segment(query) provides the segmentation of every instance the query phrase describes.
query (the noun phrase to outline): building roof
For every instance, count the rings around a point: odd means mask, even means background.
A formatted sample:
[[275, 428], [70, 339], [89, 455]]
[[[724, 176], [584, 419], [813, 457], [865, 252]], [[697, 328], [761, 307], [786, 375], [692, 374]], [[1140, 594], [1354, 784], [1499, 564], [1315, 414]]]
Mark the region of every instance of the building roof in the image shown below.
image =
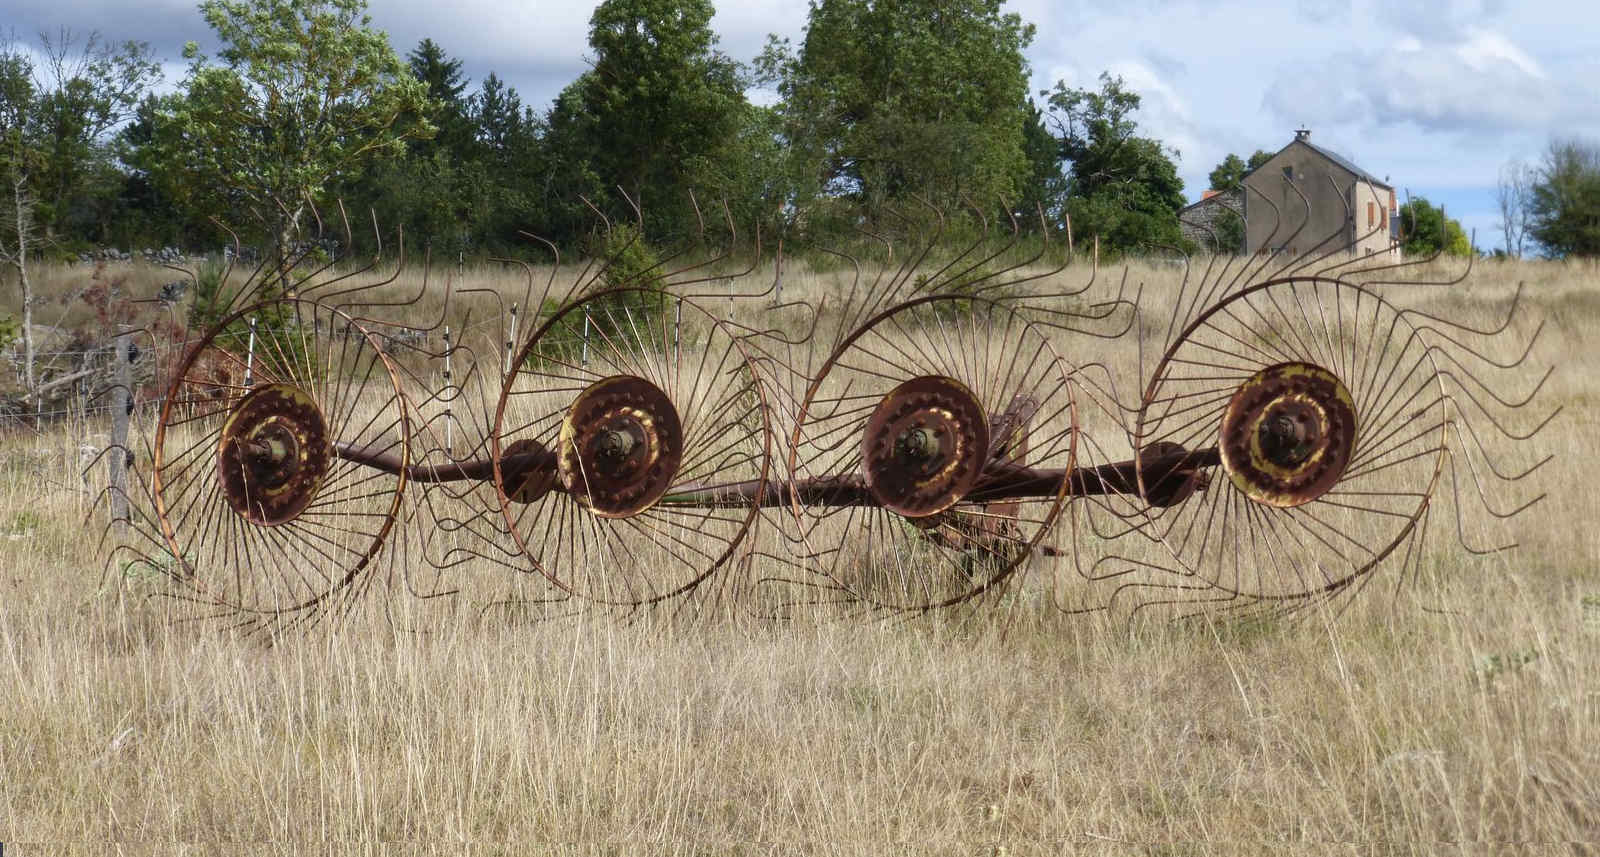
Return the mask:
[[1391, 185], [1360, 168], [1347, 158], [1338, 153], [1312, 143], [1307, 140], [1298, 140], [1303, 144], [1345, 169], [1353, 173], [1362, 180], [1377, 187], [1393, 190]]
[[1178, 211], [1180, 218], [1184, 213], [1206, 207], [1219, 205], [1237, 210], [1242, 206], [1244, 192], [1242, 187], [1226, 191], [1205, 190], [1201, 199], [1187, 205]]
[[[1333, 163], [1355, 175], [1358, 179], [1374, 186], [1393, 191], [1392, 185], [1364, 170], [1342, 154], [1310, 142], [1310, 130], [1301, 129], [1296, 132], [1294, 140], [1275, 153], [1274, 157], [1297, 143], [1305, 146]], [[1245, 173], [1246, 178], [1261, 168], [1258, 167]]]

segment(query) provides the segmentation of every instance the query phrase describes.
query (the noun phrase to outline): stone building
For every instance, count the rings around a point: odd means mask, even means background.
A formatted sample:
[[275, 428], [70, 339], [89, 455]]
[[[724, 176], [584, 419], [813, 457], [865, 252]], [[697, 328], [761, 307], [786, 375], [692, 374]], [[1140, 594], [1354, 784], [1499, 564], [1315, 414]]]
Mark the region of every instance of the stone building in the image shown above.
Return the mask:
[[1300, 128], [1291, 142], [1244, 178], [1245, 252], [1253, 254], [1280, 252], [1292, 255], [1345, 250], [1357, 255], [1396, 254], [1396, 198], [1394, 188], [1337, 153], [1311, 143], [1311, 131]]
[[1241, 188], [1226, 191], [1206, 190], [1201, 200], [1182, 209], [1178, 213], [1180, 228], [1183, 237], [1201, 247], [1209, 249], [1216, 243], [1227, 244], [1230, 237], [1236, 233], [1244, 215], [1244, 192]]

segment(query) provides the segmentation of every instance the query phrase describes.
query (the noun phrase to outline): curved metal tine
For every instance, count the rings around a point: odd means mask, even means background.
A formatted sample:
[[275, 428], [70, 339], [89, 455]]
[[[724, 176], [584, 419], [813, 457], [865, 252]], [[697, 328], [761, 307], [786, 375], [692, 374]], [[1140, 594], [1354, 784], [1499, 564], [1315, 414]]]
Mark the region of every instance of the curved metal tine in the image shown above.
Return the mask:
[[[1335, 278], [1354, 272], [1365, 270], [1377, 253], [1361, 256], [1355, 255], [1353, 251], [1355, 247], [1359, 247], [1362, 241], [1375, 236], [1388, 229], [1388, 208], [1382, 208], [1386, 216], [1366, 232], [1354, 237], [1351, 256], [1313, 272], [1312, 276], [1318, 277]], [[1347, 222], [1354, 223], [1354, 213], [1346, 203], [1346, 214]], [[1382, 207], [1385, 201], [1374, 193], [1371, 201]], [[1387, 249], [1395, 253], [1399, 252], [1397, 246], [1391, 240]], [[1324, 258], [1333, 258], [1336, 254], [1330, 253]], [[1327, 176], [1329, 183], [1333, 182], [1332, 176]]]
[[1563, 411], [1564, 406], [1558, 406], [1537, 423], [1531, 430], [1524, 434], [1516, 434], [1498, 418], [1473, 390], [1474, 386], [1503, 407], [1513, 410], [1521, 408], [1530, 401], [1550, 375], [1549, 371], [1540, 379], [1538, 387], [1521, 403], [1513, 404], [1501, 399], [1496, 392], [1474, 378], [1474, 385], [1468, 385], [1461, 382], [1460, 377], [1446, 370], [1441, 370], [1439, 374], [1452, 380], [1456, 387], [1467, 400], [1472, 402], [1483, 416], [1496, 428], [1497, 432], [1507, 439], [1514, 441], [1527, 441], [1539, 433]]
[[[314, 244], [322, 238], [323, 223], [317, 207], [307, 201], [306, 205], [316, 223], [315, 239], [309, 242], [303, 241], [304, 246], [283, 262], [279, 270], [272, 272], [273, 276], [280, 278], [281, 288], [285, 294], [312, 299], [312, 294], [320, 291], [327, 284], [317, 283], [316, 279], [334, 268], [342, 260], [336, 255], [330, 254], [327, 259], [308, 271], [301, 271], [302, 264], [316, 252], [317, 248]], [[337, 282], [364, 274], [370, 266], [352, 272], [335, 276], [328, 282]], [[288, 211], [281, 201], [276, 202], [287, 217]], [[291, 275], [295, 278], [292, 283], [287, 280]], [[296, 235], [301, 234], [297, 224]]]
[[[1545, 326], [1542, 320], [1528, 339], [1520, 355], [1504, 363], [1495, 360], [1481, 349], [1470, 344], [1435, 326], [1434, 322], [1450, 325], [1448, 321], [1427, 313], [1417, 312], [1409, 313], [1401, 312], [1407, 316], [1413, 315], [1426, 320], [1427, 323], [1415, 325], [1418, 330], [1429, 334], [1438, 341], [1433, 343], [1442, 350], [1447, 350], [1439, 342], [1446, 343], [1471, 356], [1489, 368], [1501, 370], [1519, 369], [1528, 359]], [[1487, 338], [1494, 338], [1498, 333], [1485, 333], [1467, 328], [1456, 327]]]
[[[1271, 255], [1262, 254], [1257, 257], [1244, 256], [1232, 277], [1226, 276], [1232, 264], [1227, 262], [1212, 278], [1214, 262], [1192, 287], [1187, 272], [1182, 280], [1161, 341], [1163, 352], [1188, 320], [1207, 307], [1222, 300], [1240, 285], [1254, 280], [1271, 262]], [[1252, 186], [1246, 186], [1246, 191], [1255, 193], [1272, 213], [1272, 226], [1267, 239], [1268, 246], [1277, 240], [1277, 234], [1283, 221], [1278, 205]], [[1143, 372], [1143, 335], [1140, 339], [1140, 371]]]
[[[540, 305], [553, 302], [558, 305], [563, 305], [573, 300], [594, 286], [599, 280], [601, 260], [591, 255], [585, 259], [567, 289], [558, 295], [554, 290], [555, 281], [561, 265], [559, 250], [552, 241], [536, 234], [519, 229], [518, 234], [549, 249], [554, 255], [554, 263]], [[527, 265], [516, 260], [495, 258], [490, 261]], [[585, 200], [585, 204], [593, 208], [592, 204]], [[531, 285], [531, 266], [529, 279]]]
[[[905, 297], [911, 297], [952, 289], [969, 296], [996, 299], [992, 292], [1008, 290], [1029, 282], [1047, 279], [1065, 268], [1067, 260], [1051, 270], [1028, 272], [1046, 253], [1048, 241], [1042, 242], [1031, 257], [1008, 260], [992, 271], [985, 270], [992, 263], [1004, 257], [1020, 245], [1020, 226], [1013, 213], [1006, 212], [1011, 229], [1007, 240], [995, 242], [990, 236], [989, 220], [980, 207], [963, 196], [963, 202], [980, 224], [977, 236], [937, 270], [916, 275]], [[944, 214], [930, 202], [920, 197], [915, 197], [916, 201], [935, 215], [943, 230]], [[925, 245], [925, 251], [917, 260], [918, 265], [936, 247], [937, 235]], [[907, 276], [917, 273], [914, 268]]]
[[[1412, 268], [1422, 268], [1429, 267], [1444, 257], [1444, 248], [1441, 246], [1428, 256], [1407, 260], [1398, 263], [1343, 271], [1342, 275], [1349, 278], [1380, 273], [1387, 274]], [[1464, 267], [1459, 275], [1438, 280], [1418, 279], [1370, 279], [1364, 278], [1359, 281], [1368, 286], [1392, 285], [1401, 286], [1452, 286], [1460, 284], [1469, 276], [1474, 266], [1474, 254], [1469, 253]], [[1407, 205], [1411, 202], [1407, 191]], [[1471, 241], [1475, 243], [1475, 230]]]
[[[747, 277], [755, 271], [761, 260], [762, 241], [759, 224], [755, 226], [749, 262], [742, 270], [726, 274], [710, 273], [696, 278], [678, 279], [682, 274], [712, 268], [730, 258], [739, 241], [737, 225], [725, 198], [719, 200], [729, 241], [716, 256], [669, 275], [663, 283], [664, 287], [680, 297], [691, 299], [707, 299], [716, 298], [746, 300], [760, 299], [775, 293], [777, 287], [776, 274], [773, 281], [759, 291], [741, 292], [731, 287], [726, 291], [704, 292], [683, 291], [690, 286], [720, 282], [734, 283]], [[692, 190], [690, 196], [703, 240], [705, 229], [699, 204]]]
[[[759, 328], [730, 317], [724, 320], [726, 324], [752, 338], [752, 344], [766, 354], [766, 350], [759, 345], [764, 340], [788, 346], [807, 344], [813, 340], [820, 317], [820, 305], [802, 299], [771, 304], [762, 315], [775, 317], [786, 310], [803, 310], [808, 316], [808, 321], [800, 327], [784, 326], [776, 322], [770, 327]], [[783, 257], [783, 243], [780, 239], [777, 246], [773, 281], [763, 291], [740, 297], [758, 298], [775, 293], [781, 273], [781, 261]]]
[[[1016, 301], [1041, 323], [1061, 326], [1050, 317], [1071, 319], [1067, 327], [1073, 326], [1077, 320], [1090, 319], [1101, 320], [1115, 311], [1115, 306], [1121, 304], [1121, 295], [1114, 299], [1089, 304], [1090, 311], [1108, 307], [1105, 312], [1086, 312], [1074, 309], [1065, 310], [1040, 304], [1041, 301], [1065, 301], [1087, 293], [1097, 282], [1099, 271], [1098, 240], [1094, 245], [1089, 276], [1079, 287], [1055, 290], [1017, 289], [1031, 283], [1042, 284], [1052, 280], [1067, 269], [1074, 261], [1070, 237], [1070, 218], [1066, 219], [1068, 239], [1068, 250], [1059, 263], [1046, 269], [1029, 271], [1049, 251], [1050, 231], [1041, 211], [1041, 238], [1039, 249], [1030, 257], [1010, 264], [993, 275], [994, 283], [979, 282], [976, 288], [967, 289], [975, 296], [1004, 300], [1009, 292], [1017, 290]], [[1013, 215], [1012, 220], [1013, 237], [1011, 244], [991, 256], [995, 258], [1018, 243], [1020, 228]], [[1023, 272], [1017, 276], [1005, 279], [1012, 272]], [[978, 264], [987, 264], [987, 259]]]
[[[970, 201], [968, 205], [980, 223], [977, 237], [937, 270], [919, 275], [912, 281], [906, 297], [935, 293], [945, 289], [952, 289], [974, 296], [1025, 281], [1032, 278], [1019, 279], [1013, 284], [1003, 280], [1006, 275], [1036, 262], [1043, 254], [1042, 246], [1032, 259], [1009, 262], [992, 272], [982, 272], [987, 265], [1005, 255], [1017, 246], [1019, 231], [1013, 219], [1010, 239], [981, 255], [978, 250], [990, 241], [987, 217]], [[924, 198], [917, 196], [914, 200], [935, 215], [942, 235], [945, 217], [942, 211]], [[925, 246], [917, 265], [931, 253], [938, 239], [937, 233]]]
[[[1256, 194], [1271, 212], [1271, 229], [1267, 231], [1266, 247], [1252, 256], [1246, 256], [1231, 278], [1225, 278], [1226, 268], [1206, 289], [1204, 281], [1200, 284], [1203, 291], [1197, 292], [1192, 300], [1190, 312], [1198, 312], [1203, 308], [1219, 302], [1242, 286], [1259, 279], [1261, 273], [1271, 265], [1276, 252], [1268, 249], [1278, 241], [1279, 233], [1284, 225], [1283, 213], [1278, 204], [1254, 186], [1246, 185], [1246, 192]], [[1176, 329], [1169, 329], [1168, 338], [1172, 336]]]
[[[693, 270], [703, 263], [694, 263], [675, 271], [668, 271], [669, 262], [687, 254], [688, 247], [681, 247], [658, 256], [656, 264], [630, 277], [625, 281], [607, 282], [607, 287], [635, 286], [647, 283], [663, 283], [682, 272]], [[637, 242], [644, 240], [644, 225], [642, 209], [637, 201], [621, 186], [617, 186], [617, 190], [632, 212], [636, 228], [633, 238], [614, 255], [605, 259], [603, 270], [609, 270], [616, 260]], [[696, 203], [695, 208], [697, 222], [703, 235], [704, 229]], [[612, 229], [609, 220], [602, 215], [608, 236]], [[585, 200], [593, 211], [594, 205]]]
[[[1426, 319], [1436, 326], [1448, 327], [1454, 330], [1485, 337], [1496, 337], [1506, 331], [1514, 320], [1521, 303], [1522, 296], [1526, 285], [1525, 281], [1519, 281], [1503, 321], [1495, 327], [1485, 328], [1476, 328], [1461, 322], [1413, 308], [1402, 309], [1402, 315], [1415, 316]], [[1534, 335], [1536, 339], [1545, 326], [1542, 319]]]
[[[1448, 423], [1447, 430], [1454, 434], [1459, 444], [1459, 454], [1465, 457], [1472, 458], [1472, 450], [1476, 450], [1476, 458], [1484, 462], [1485, 466], [1496, 480], [1503, 483], [1512, 483], [1519, 482], [1529, 477], [1555, 458], [1554, 453], [1549, 453], [1519, 473], [1503, 473], [1471, 421], [1466, 419], [1452, 420]], [[1470, 438], [1471, 444], [1466, 443]]]
[[[1318, 265], [1341, 254], [1353, 253], [1361, 237], [1352, 235], [1347, 238], [1344, 226], [1340, 226], [1297, 257], [1293, 266], [1277, 275], [1283, 277], [1302, 275], [1314, 277], [1321, 275]], [[1351, 201], [1346, 198], [1331, 175], [1325, 175], [1326, 179], [1344, 210], [1341, 224], [1354, 224], [1354, 213]], [[1339, 268], [1338, 263], [1331, 268]]]
[[[917, 284], [912, 281], [912, 274], [921, 267], [924, 260], [940, 242], [946, 226], [943, 211], [933, 210], [934, 228], [922, 241], [905, 241], [911, 248], [891, 277], [886, 292], [886, 300], [895, 301], [902, 299], [900, 295], [907, 284], [912, 285], [912, 295], [916, 292]], [[881, 211], [885, 219], [908, 229], [917, 229], [918, 223], [895, 207], [889, 205]], [[892, 261], [894, 239], [889, 235], [861, 227], [857, 230], [885, 244], [888, 249], [888, 258]], [[920, 205], [922, 200], [914, 199]], [[886, 264], [885, 271], [890, 267]]]
[[[301, 296], [346, 310], [355, 318], [357, 309], [411, 305], [420, 299], [426, 288], [426, 276], [423, 288], [416, 297], [394, 301], [353, 301], [340, 299], [380, 289], [397, 281], [403, 271], [407, 262], [403, 228], [397, 228], [397, 267], [389, 277], [376, 282], [361, 283], [352, 287], [338, 288], [341, 284], [364, 277], [376, 269], [383, 257], [383, 242], [376, 212], [369, 211], [376, 251], [366, 263], [350, 271], [303, 290]], [[351, 235], [342, 202], [339, 209], [346, 225], [347, 236]]]
[[[644, 270], [631, 273], [625, 281], [605, 282], [608, 288], [636, 286], [648, 283], [657, 284], [664, 289], [673, 290], [732, 277], [742, 277], [753, 271], [759, 250], [748, 269], [738, 274], [690, 276], [696, 272], [713, 269], [727, 259], [731, 252], [731, 244], [722, 248], [711, 257], [689, 262], [678, 269], [669, 267], [674, 259], [690, 257], [693, 245], [704, 243], [705, 225], [698, 201], [691, 190], [690, 199], [697, 225], [697, 239], [657, 257], [657, 263]], [[596, 278], [602, 277], [636, 242], [644, 240], [642, 209], [637, 200], [619, 186], [617, 190], [632, 212], [636, 230], [626, 245], [611, 256], [603, 259]], [[612, 232], [611, 220], [591, 201], [584, 197], [585, 205], [599, 216], [608, 235]], [[711, 293], [704, 297], [726, 297], [729, 295]], [[732, 231], [731, 212], [727, 221]], [[734, 230], [734, 242], [738, 236]]]
[[[1295, 242], [1302, 232], [1307, 229], [1311, 221], [1311, 209], [1309, 198], [1294, 185], [1288, 178], [1282, 179], [1289, 189], [1301, 201], [1302, 215], [1299, 225], [1283, 240], [1288, 244]], [[1269, 264], [1264, 266], [1258, 274], [1258, 278], [1271, 280], [1283, 278], [1298, 267], [1301, 257], [1299, 253], [1284, 253], [1285, 260], [1281, 266], [1274, 270], [1268, 271], [1271, 259], [1277, 257], [1278, 251], [1274, 251], [1268, 259]]]
[[[267, 260], [264, 254], [257, 258], [256, 264], [238, 291], [226, 295], [226, 301], [222, 304], [214, 307], [219, 317], [223, 317], [256, 301], [256, 292], [260, 291], [266, 278], [262, 276]], [[212, 223], [231, 237], [234, 250], [233, 254], [227, 258], [219, 282], [224, 288], [231, 279], [238, 260], [241, 258], [243, 250], [238, 234], [217, 217], [209, 217]], [[194, 272], [179, 268], [175, 270], [185, 270], [198, 286], [198, 277]]]
[[869, 284], [862, 288], [856, 288], [862, 284], [859, 274], [862, 266], [860, 258], [853, 253], [818, 247], [823, 253], [849, 259], [857, 272], [850, 294], [838, 304], [840, 311], [839, 323], [827, 342], [836, 342], [842, 339], [862, 321], [878, 310], [894, 303], [905, 281], [904, 271], [907, 265], [914, 264], [911, 260], [901, 263], [899, 268], [894, 268], [895, 244], [890, 237], [858, 225], [853, 231], [867, 240], [881, 246], [885, 260]]
[[[1226, 273], [1236, 261], [1242, 260], [1241, 265], [1248, 265], [1248, 258], [1242, 252], [1230, 253], [1213, 252], [1209, 254], [1206, 266], [1199, 279], [1200, 283], [1221, 283]], [[1220, 235], [1206, 223], [1189, 223], [1192, 227], [1197, 227], [1207, 234], [1210, 246], [1217, 248], [1220, 244]], [[1188, 271], [1186, 267], [1185, 278], [1180, 284], [1180, 295], [1188, 293]], [[1219, 259], [1222, 260], [1220, 270], [1217, 266]]]
[[[1450, 475], [1458, 543], [1470, 554], [1480, 556], [1504, 552], [1519, 546], [1515, 541], [1480, 549], [1468, 541], [1463, 511], [1464, 508], [1455, 459], [1451, 456]], [[1474, 473], [1474, 481], [1480, 505], [1492, 516], [1502, 519], [1513, 517], [1543, 500], [1546, 495], [1541, 494], [1521, 506], [1503, 514], [1497, 513], [1490, 505], [1482, 490], [1482, 484], [1478, 482]]]

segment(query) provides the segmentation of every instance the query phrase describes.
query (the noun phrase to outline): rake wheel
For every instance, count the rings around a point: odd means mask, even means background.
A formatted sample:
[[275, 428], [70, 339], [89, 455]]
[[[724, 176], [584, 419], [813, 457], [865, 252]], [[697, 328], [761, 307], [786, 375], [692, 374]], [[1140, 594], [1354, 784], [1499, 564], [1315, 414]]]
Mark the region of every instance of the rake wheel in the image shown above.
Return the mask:
[[[495, 481], [502, 513], [516, 543], [534, 570], [569, 594], [602, 604], [629, 607], [652, 604], [691, 592], [735, 558], [759, 511], [757, 501], [768, 489], [771, 438], [764, 397], [742, 340], [697, 303], [653, 289], [620, 287], [568, 302], [543, 321], [520, 350], [499, 398], [491, 441]], [[519, 459], [550, 459], [533, 467], [518, 461], [518, 451], [541, 453]]]
[[[315, 608], [351, 585], [382, 549], [395, 524], [406, 485], [408, 410], [394, 369], [375, 338], [345, 312], [313, 301], [286, 299], [261, 303], [224, 318], [182, 357], [163, 403], [155, 435], [151, 492], [161, 535], [187, 599], [245, 613], [279, 615]], [[349, 452], [399, 463], [388, 472], [350, 460]], [[248, 332], [251, 317], [266, 321]]]
[[1136, 446], [1191, 453], [1195, 462], [1210, 458], [1222, 471], [1211, 475], [1198, 467], [1152, 467], [1140, 455], [1139, 492], [1149, 503], [1144, 529], [1165, 545], [1167, 569], [1208, 589], [1216, 600], [1243, 604], [1292, 600], [1336, 593], [1354, 584], [1416, 534], [1438, 483], [1446, 458], [1447, 397], [1433, 351], [1402, 311], [1368, 288], [1337, 279], [1308, 277], [1274, 280], [1247, 287], [1197, 315], [1166, 350], [1149, 383], [1137, 418]]
[[[1068, 479], [1030, 499], [986, 497], [986, 486], [1009, 467], [1072, 468], [1076, 457], [1077, 415], [1071, 369], [1053, 349], [1041, 329], [1005, 302], [943, 293], [906, 301], [872, 316], [839, 342], [814, 376], [799, 407], [788, 453], [792, 501], [789, 515], [798, 526], [801, 575], [773, 582], [789, 586], [789, 604], [842, 603], [882, 612], [922, 611], [961, 604], [1001, 586], [1037, 547], [1060, 512], [1069, 488]], [[846, 486], [861, 483], [853, 500], [836, 504], [808, 502], [827, 485]]]

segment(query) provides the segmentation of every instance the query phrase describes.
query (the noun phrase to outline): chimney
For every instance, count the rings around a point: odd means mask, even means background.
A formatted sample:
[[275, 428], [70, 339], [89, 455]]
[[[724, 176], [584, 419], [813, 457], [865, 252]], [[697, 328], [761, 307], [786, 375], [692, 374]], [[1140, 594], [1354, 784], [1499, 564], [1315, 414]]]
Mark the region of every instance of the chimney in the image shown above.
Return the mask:
[[1295, 140], [1298, 141], [1304, 142], [1308, 141], [1311, 135], [1311, 131], [1303, 126], [1295, 131]]

